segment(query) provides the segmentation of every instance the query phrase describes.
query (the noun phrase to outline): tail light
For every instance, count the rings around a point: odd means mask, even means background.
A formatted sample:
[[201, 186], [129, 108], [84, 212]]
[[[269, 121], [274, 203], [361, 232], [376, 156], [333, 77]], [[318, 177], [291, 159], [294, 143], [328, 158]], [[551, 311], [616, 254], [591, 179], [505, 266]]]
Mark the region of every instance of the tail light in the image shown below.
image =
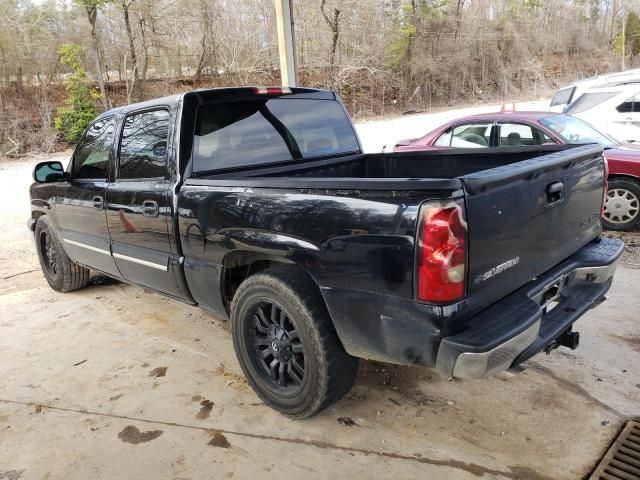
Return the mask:
[[286, 87], [254, 87], [253, 90], [255, 94], [264, 95], [276, 95], [291, 94], [292, 92], [290, 88]]
[[421, 207], [419, 221], [416, 276], [417, 282], [417, 298], [422, 301], [437, 303], [451, 303], [464, 297], [467, 271], [467, 227], [463, 200], [458, 201], [429, 202]]
[[608, 193], [608, 183], [609, 169], [608, 162], [606, 158], [607, 157], [603, 155], [604, 165], [604, 183], [603, 198], [601, 210], [601, 216], [605, 216], [604, 215], [606, 209], [606, 205]]

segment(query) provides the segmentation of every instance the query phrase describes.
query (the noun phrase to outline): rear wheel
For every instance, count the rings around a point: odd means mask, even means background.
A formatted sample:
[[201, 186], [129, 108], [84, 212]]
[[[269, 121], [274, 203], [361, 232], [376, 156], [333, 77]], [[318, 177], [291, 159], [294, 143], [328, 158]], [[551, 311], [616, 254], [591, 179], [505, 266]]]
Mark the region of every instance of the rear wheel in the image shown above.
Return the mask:
[[35, 241], [38, 255], [42, 271], [48, 283], [54, 290], [62, 292], [70, 292], [84, 287], [89, 283], [90, 270], [74, 263], [68, 256], [62, 247], [60, 240], [57, 233], [46, 216], [42, 216], [37, 220], [35, 231]]
[[610, 230], [631, 230], [637, 226], [640, 221], [640, 183], [632, 179], [620, 178], [614, 178], [609, 181], [604, 213], [602, 221], [603, 227]]
[[332, 325], [327, 309], [317, 288], [304, 272], [287, 268], [275, 268], [251, 276], [240, 285], [232, 302], [231, 325], [235, 351], [241, 366], [251, 386], [266, 404], [282, 413], [295, 418], [305, 418], [313, 415], [342, 398], [353, 386], [357, 374], [358, 360], [345, 352]]

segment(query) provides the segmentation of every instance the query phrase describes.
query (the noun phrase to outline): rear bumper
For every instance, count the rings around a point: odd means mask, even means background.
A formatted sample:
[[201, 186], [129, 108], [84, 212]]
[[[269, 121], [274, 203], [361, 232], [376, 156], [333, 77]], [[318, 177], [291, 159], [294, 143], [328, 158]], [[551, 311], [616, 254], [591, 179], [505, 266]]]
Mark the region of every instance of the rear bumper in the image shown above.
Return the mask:
[[586, 246], [570, 258], [522, 288], [475, 316], [469, 323], [474, 326], [456, 335], [443, 338], [437, 352], [436, 367], [446, 375], [462, 378], [481, 378], [503, 371], [528, 359], [551, 345], [557, 338], [570, 329], [573, 323], [586, 312], [601, 302], [611, 285], [617, 264], [624, 247], [623, 241], [611, 239], [602, 239]]

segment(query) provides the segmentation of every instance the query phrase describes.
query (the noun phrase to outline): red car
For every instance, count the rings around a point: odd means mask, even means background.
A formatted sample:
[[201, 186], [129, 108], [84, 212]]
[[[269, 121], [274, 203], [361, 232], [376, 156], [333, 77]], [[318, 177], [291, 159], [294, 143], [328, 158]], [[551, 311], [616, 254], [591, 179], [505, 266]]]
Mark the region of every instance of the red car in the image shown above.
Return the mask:
[[605, 154], [609, 167], [608, 193], [603, 220], [603, 227], [613, 230], [633, 230], [640, 222], [640, 147], [630, 144], [622, 144], [575, 117], [551, 112], [514, 112], [473, 115], [453, 120], [420, 138], [399, 141], [394, 147], [394, 151], [408, 151], [437, 150], [451, 148], [481, 148], [511, 146], [533, 146], [538, 145], [600, 143], [605, 147]]

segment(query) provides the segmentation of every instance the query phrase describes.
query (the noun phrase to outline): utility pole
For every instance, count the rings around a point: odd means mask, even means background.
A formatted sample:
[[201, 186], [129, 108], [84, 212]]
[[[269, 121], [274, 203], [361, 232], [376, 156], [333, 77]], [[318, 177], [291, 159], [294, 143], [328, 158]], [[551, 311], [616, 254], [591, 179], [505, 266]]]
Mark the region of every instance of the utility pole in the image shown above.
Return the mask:
[[281, 80], [282, 86], [297, 87], [297, 75], [295, 63], [294, 23], [292, 13], [292, 0], [275, 0], [276, 13], [279, 54], [280, 62]]
[[626, 47], [626, 19], [624, 13], [624, 9], [623, 7], [621, 14], [622, 12], [622, 71], [625, 71], [625, 57], [626, 51], [625, 53]]

